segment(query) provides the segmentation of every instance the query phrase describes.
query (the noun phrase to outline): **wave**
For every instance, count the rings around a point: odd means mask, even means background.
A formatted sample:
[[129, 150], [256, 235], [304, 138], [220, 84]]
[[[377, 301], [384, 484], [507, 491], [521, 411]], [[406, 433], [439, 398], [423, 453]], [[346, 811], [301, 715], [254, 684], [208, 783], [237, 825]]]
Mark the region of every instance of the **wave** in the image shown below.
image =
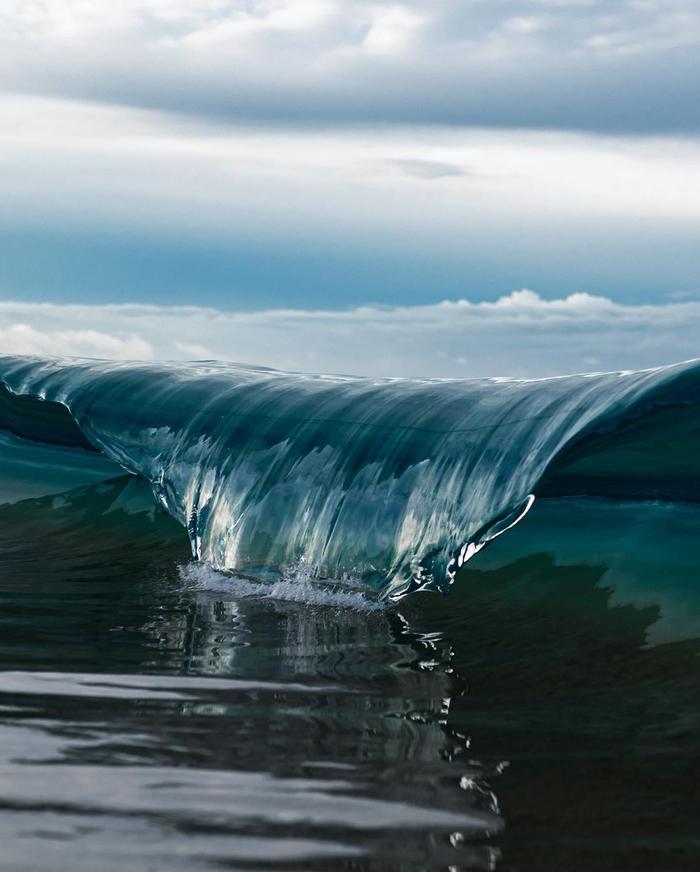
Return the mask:
[[0, 356], [0, 426], [5, 444], [41, 446], [46, 465], [56, 465], [57, 451], [63, 459], [61, 485], [117, 476], [125, 470], [147, 481], [161, 506], [187, 530], [193, 555], [219, 570], [235, 570], [253, 575], [304, 564], [310, 576], [324, 578], [354, 577], [394, 599], [416, 589], [448, 590], [462, 564], [520, 521], [538, 496], [595, 495], [611, 498], [697, 501], [700, 496], [700, 361], [644, 371], [581, 375], [539, 380], [468, 380], [382, 379], [297, 374], [216, 362], [152, 364]]

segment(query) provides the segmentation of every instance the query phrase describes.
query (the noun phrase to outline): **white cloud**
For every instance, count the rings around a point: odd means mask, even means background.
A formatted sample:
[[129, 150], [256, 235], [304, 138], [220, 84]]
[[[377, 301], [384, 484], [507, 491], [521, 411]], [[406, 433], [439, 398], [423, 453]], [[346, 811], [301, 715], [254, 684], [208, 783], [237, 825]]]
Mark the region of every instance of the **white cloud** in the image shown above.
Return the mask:
[[[337, 4], [329, 0], [291, 0], [291, 2], [255, 2], [232, 9], [231, 4], [214, 4], [212, 16], [206, 14], [212, 11], [211, 5], [200, 10], [200, 15], [189, 20], [190, 24], [179, 37], [161, 40], [161, 44], [205, 48], [209, 51], [223, 47], [241, 50], [274, 35], [298, 34], [320, 28], [337, 10]], [[190, 9], [197, 9], [196, 2]], [[187, 18], [179, 18], [182, 23]]]
[[194, 343], [182, 342], [174, 339], [173, 346], [177, 352], [187, 359], [194, 360], [200, 360], [215, 359], [216, 355], [206, 346]]
[[433, 179], [446, 178], [458, 176], [469, 175], [470, 171], [465, 168], [458, 165], [445, 162], [413, 158], [414, 159], [396, 159], [388, 162], [395, 166], [409, 176], [429, 180]]
[[511, 375], [535, 377], [581, 371], [642, 368], [700, 356], [700, 302], [677, 302], [661, 305], [627, 306], [581, 292], [558, 300], [544, 300], [532, 291], [520, 290], [489, 304], [457, 300], [429, 306], [383, 308], [365, 307], [341, 312], [291, 309], [250, 312], [229, 312], [193, 307], [55, 305], [0, 302], [0, 352], [166, 359], [216, 358], [293, 370], [391, 376], [470, 377]]
[[[414, 261], [427, 265], [421, 299], [434, 299], [446, 274], [494, 288], [580, 275], [581, 263], [593, 266], [580, 283], [607, 289], [619, 280], [622, 293], [688, 292], [694, 276], [700, 215], [700, 52], [700, 10], [694, 0], [516, 0], [485, 2], [388, 0], [7, 0], [0, 13], [0, 240], [22, 238], [39, 253], [42, 238], [67, 238], [77, 248], [114, 240], [205, 249], [217, 272], [220, 251], [250, 251], [268, 266], [283, 249], [300, 260], [280, 260], [279, 274], [259, 280], [280, 288], [274, 299], [284, 299], [289, 263], [300, 264], [300, 287], [317, 261], [357, 264], [355, 283], [328, 287], [329, 308], [351, 300], [382, 298], [385, 272], [363, 273], [363, 258], [389, 264], [401, 282]], [[520, 293], [494, 304], [453, 303], [427, 307], [322, 312], [230, 313], [85, 307], [3, 309], [0, 342], [7, 350], [142, 357], [229, 356], [278, 366], [455, 375], [495, 372], [538, 373], [585, 368], [646, 365], [695, 354], [696, 303], [679, 298], [671, 306], [623, 306], [583, 294], [550, 303]], [[65, 251], [22, 261], [0, 272], [2, 295], [55, 280], [54, 294], [93, 290]], [[250, 306], [245, 270], [234, 257], [220, 271], [237, 301]], [[135, 293], [130, 282], [141, 265], [130, 256], [119, 293]], [[200, 299], [211, 299], [204, 269]], [[552, 127], [585, 129], [589, 133], [553, 132]], [[201, 280], [193, 267], [192, 288]]]
[[91, 97], [115, 103], [178, 109], [225, 117], [263, 117], [267, 119], [388, 120], [626, 130], [699, 129], [693, 105], [698, 99], [700, 12], [696, 0], [666, 0], [662, 3], [636, 0], [510, 0], [503, 2], [356, 0], [21, 0], [0, 3], [0, 90]]
[[[95, 224], [177, 228], [210, 233], [280, 231], [288, 238], [306, 229], [347, 236], [353, 229], [400, 235], [408, 229], [425, 238], [462, 236], [466, 225], [476, 234], [491, 221], [499, 238], [509, 222], [532, 224], [596, 219], [694, 222], [700, 221], [700, 139], [647, 139], [600, 137], [561, 133], [397, 127], [372, 130], [297, 130], [198, 123], [161, 113], [55, 100], [13, 96], [0, 98], [0, 220], [48, 223], [74, 221], [94, 228]], [[426, 197], [427, 181], [437, 190]]]
[[100, 357], [123, 359], [151, 359], [154, 355], [151, 345], [135, 334], [119, 337], [93, 329], [71, 330], [73, 329], [39, 330], [27, 323], [17, 322], [0, 327], [0, 347], [5, 354], [19, 354]]
[[390, 6], [378, 5], [372, 12], [371, 24], [363, 43], [364, 47], [370, 54], [385, 55], [396, 54], [406, 50], [424, 22], [424, 17], [403, 6]]

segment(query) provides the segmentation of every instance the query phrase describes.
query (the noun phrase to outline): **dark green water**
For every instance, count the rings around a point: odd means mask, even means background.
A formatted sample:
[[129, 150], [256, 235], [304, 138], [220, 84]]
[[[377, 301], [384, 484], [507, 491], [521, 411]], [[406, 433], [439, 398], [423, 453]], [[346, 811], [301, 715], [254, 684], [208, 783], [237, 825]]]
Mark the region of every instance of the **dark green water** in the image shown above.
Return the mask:
[[700, 367], [693, 363], [656, 371], [532, 382], [383, 382], [288, 375], [213, 364], [164, 367], [0, 358], [0, 556], [0, 870], [9, 872], [199, 870], [498, 870], [502, 872], [681, 872], [700, 869], [700, 460]]
[[700, 519], [696, 508], [640, 503], [624, 506], [599, 500], [541, 502], [515, 531], [476, 557], [462, 572], [450, 597], [416, 593], [395, 606], [378, 608], [355, 591], [300, 595], [292, 580], [271, 596], [266, 588], [189, 564], [189, 545], [181, 528], [153, 508], [147, 489], [130, 476], [58, 497], [26, 500], [0, 509], [0, 827], [4, 870], [186, 869], [453, 870], [623, 870], [696, 869], [700, 860], [698, 765], [700, 761], [700, 602], [694, 556]]

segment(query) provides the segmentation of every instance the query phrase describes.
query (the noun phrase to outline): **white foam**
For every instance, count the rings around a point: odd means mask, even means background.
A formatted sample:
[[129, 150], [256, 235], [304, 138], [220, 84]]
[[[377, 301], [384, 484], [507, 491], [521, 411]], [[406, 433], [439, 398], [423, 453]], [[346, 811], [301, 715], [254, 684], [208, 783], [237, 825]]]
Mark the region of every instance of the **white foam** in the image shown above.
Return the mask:
[[306, 604], [313, 606], [326, 607], [366, 612], [371, 611], [379, 611], [385, 608], [385, 604], [356, 589], [349, 588], [349, 581], [337, 581], [325, 584], [312, 580], [303, 566], [286, 570], [281, 578], [273, 581], [259, 580], [219, 571], [204, 562], [193, 562], [179, 566], [180, 577], [189, 584], [205, 590], [226, 592], [241, 597], [251, 597]]

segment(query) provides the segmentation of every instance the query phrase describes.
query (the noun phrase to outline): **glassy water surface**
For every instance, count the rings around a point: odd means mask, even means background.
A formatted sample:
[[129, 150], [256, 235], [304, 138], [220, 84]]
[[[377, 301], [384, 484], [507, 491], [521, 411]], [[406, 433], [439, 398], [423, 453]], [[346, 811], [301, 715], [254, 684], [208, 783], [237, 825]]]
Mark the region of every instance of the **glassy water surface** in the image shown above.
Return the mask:
[[190, 563], [188, 541], [180, 526], [155, 509], [146, 488], [131, 476], [57, 495], [23, 500], [0, 508], [0, 829], [3, 870], [140, 870], [185, 869], [489, 870], [696, 869], [700, 861], [697, 773], [700, 759], [700, 603], [696, 572], [697, 508], [659, 503], [618, 504], [601, 500], [543, 500], [519, 527], [465, 566], [450, 597], [416, 593], [394, 606], [381, 605], [353, 587], [330, 592], [306, 582], [300, 569], [272, 588]]

